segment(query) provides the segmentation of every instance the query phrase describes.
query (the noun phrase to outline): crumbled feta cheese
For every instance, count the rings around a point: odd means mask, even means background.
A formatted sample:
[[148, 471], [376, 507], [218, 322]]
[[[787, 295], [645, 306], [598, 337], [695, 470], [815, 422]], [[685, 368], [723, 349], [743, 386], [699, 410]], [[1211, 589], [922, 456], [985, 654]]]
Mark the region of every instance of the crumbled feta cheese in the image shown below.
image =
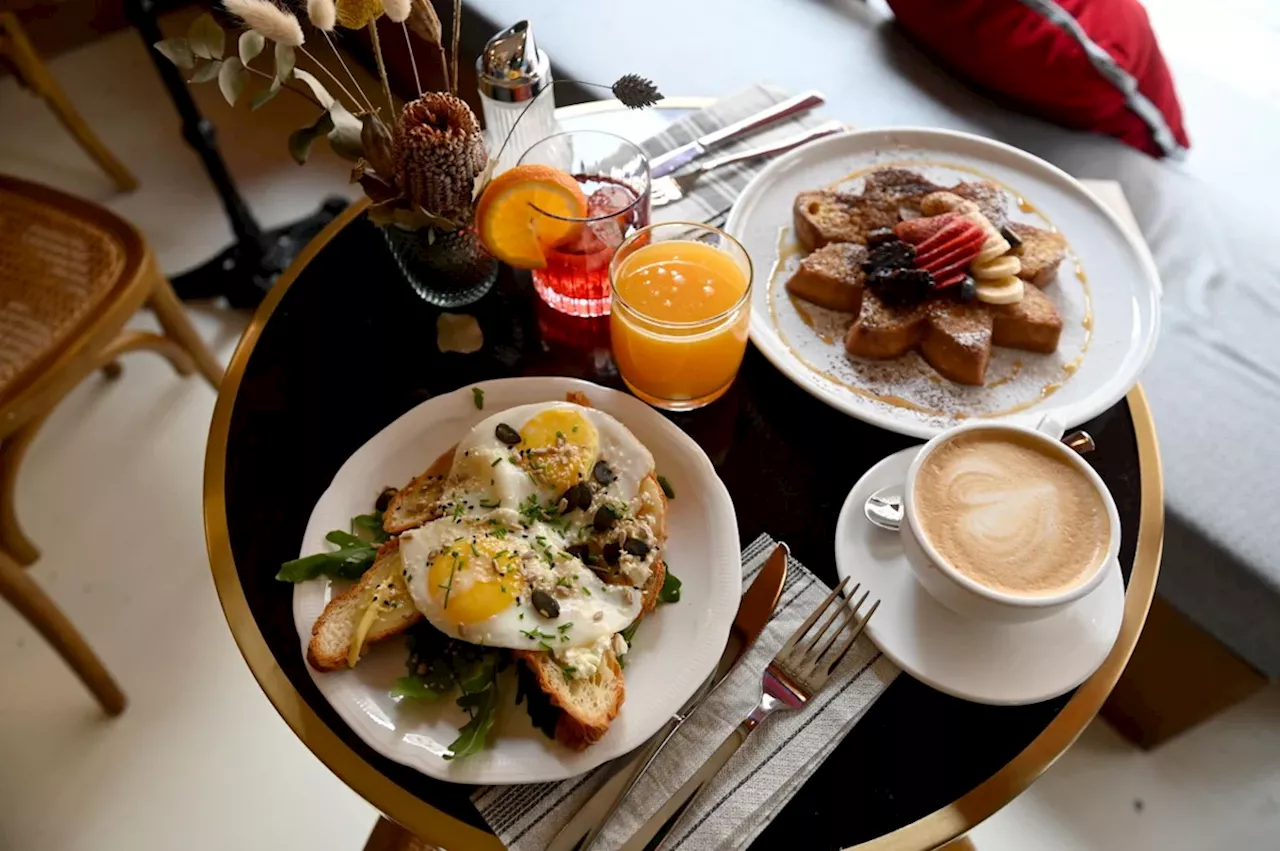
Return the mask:
[[590, 645], [568, 648], [563, 650], [557, 649], [554, 654], [563, 669], [572, 672], [565, 675], [575, 679], [585, 679], [593, 676], [604, 667], [604, 655], [612, 646], [611, 637], [602, 636]]
[[621, 657], [627, 653], [629, 648], [625, 638], [620, 634], [615, 634], [612, 639], [612, 647], [616, 657]]

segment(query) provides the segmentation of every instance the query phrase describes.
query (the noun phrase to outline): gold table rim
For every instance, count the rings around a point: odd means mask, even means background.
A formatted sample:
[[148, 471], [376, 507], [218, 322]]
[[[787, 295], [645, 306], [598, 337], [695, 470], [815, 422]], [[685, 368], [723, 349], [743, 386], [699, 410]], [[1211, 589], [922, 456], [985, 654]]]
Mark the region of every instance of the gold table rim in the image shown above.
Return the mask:
[[[448, 815], [403, 789], [367, 762], [332, 731], [298, 693], [276, 663], [249, 609], [231, 551], [225, 503], [226, 452], [232, 411], [247, 363], [266, 324], [281, 300], [313, 258], [369, 205], [364, 197], [344, 210], [300, 252], [254, 313], [231, 358], [215, 406], [208, 439], [204, 469], [203, 508], [206, 541], [215, 585], [223, 611], [239, 650], [268, 699], [302, 742], [340, 779], [375, 808], [430, 843], [449, 848], [501, 851], [504, 847], [496, 837]], [[1142, 387], [1136, 384], [1126, 397], [1134, 424], [1139, 460], [1141, 509], [1134, 562], [1126, 592], [1122, 625], [1116, 643], [1098, 671], [1080, 687], [1054, 720], [1018, 755], [988, 779], [956, 801], [886, 835], [855, 846], [858, 851], [920, 851], [935, 848], [966, 833], [1018, 796], [1064, 753], [1096, 715], [1124, 669], [1138, 639], [1154, 594], [1164, 537], [1163, 476], [1154, 423]], [[710, 99], [671, 98], [663, 104], [671, 108], [699, 108]], [[567, 108], [561, 115], [586, 114], [607, 109], [592, 103]]]

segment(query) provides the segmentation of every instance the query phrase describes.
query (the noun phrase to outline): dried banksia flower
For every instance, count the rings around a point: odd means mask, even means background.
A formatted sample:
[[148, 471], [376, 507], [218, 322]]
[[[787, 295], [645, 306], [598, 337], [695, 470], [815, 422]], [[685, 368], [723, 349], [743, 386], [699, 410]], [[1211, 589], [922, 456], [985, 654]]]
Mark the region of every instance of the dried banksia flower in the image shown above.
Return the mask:
[[304, 41], [302, 30], [299, 23], [293, 14], [277, 6], [269, 0], [222, 0], [223, 6], [228, 12], [243, 21], [246, 26], [257, 31], [267, 39], [287, 46], [300, 47]]
[[336, 11], [334, 0], [307, 0], [306, 6], [307, 16], [312, 25], [325, 32], [331, 32], [334, 28], [336, 21]]
[[611, 90], [615, 97], [628, 108], [634, 109], [645, 108], [654, 104], [663, 97], [652, 81], [635, 74], [627, 74], [620, 78], [611, 86]]
[[429, 212], [445, 216], [464, 214], [470, 207], [475, 177], [486, 167], [487, 155], [478, 121], [469, 106], [456, 96], [432, 91], [403, 106], [393, 140], [396, 184], [413, 204]]
[[337, 22], [346, 29], [362, 29], [377, 18], [383, 13], [383, 5], [381, 0], [336, 0], [336, 14]]

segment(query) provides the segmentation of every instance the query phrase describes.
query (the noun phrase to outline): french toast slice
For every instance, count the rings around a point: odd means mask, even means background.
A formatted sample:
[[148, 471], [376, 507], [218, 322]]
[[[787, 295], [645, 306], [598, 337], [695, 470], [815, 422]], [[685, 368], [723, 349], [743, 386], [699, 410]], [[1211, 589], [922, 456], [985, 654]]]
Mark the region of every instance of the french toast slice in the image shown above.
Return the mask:
[[1055, 304], [1038, 287], [1025, 287], [1023, 299], [1016, 304], [988, 306], [993, 320], [992, 341], [994, 345], [1048, 354], [1057, 350], [1063, 327], [1063, 320]]
[[980, 180], [959, 183], [945, 191], [974, 202], [980, 211], [997, 229], [1006, 225], [1008, 221], [1007, 212], [1006, 194], [1002, 187], [990, 181]]
[[861, 312], [847, 333], [845, 340], [846, 351], [853, 356], [881, 359], [890, 359], [900, 357], [919, 345], [925, 330], [927, 311], [925, 304], [901, 306], [887, 304], [870, 289], [864, 289]]
[[1066, 256], [1067, 240], [1058, 232], [1039, 228], [1021, 223], [1009, 223], [1008, 228], [1023, 241], [1012, 253], [1019, 258], [1021, 265], [1020, 277], [1038, 287], [1044, 287], [1053, 280], [1061, 263]]
[[925, 323], [920, 345], [921, 355], [942, 376], [958, 383], [973, 385], [983, 385], [986, 369], [991, 356], [993, 319], [985, 306], [975, 302], [966, 304], [942, 299], [928, 303], [928, 319]]
[[830, 243], [809, 254], [801, 263], [786, 285], [788, 292], [822, 307], [844, 312], [859, 313], [862, 305], [864, 275], [861, 266], [867, 255], [865, 247], [854, 243]]
[[901, 209], [918, 211], [920, 199], [941, 188], [916, 173], [903, 169], [888, 168], [875, 171], [866, 176], [862, 192], [857, 194], [820, 190], [802, 192], [797, 195], [793, 209], [794, 224], [797, 241], [807, 251], [812, 251], [834, 242], [865, 243], [869, 232], [878, 228], [890, 228], [899, 222]]
[[549, 652], [517, 650], [512, 652], [515, 658], [527, 666], [552, 704], [560, 710], [555, 726], [555, 739], [565, 746], [578, 751], [584, 750], [604, 736], [618, 714], [625, 699], [625, 684], [621, 666], [613, 651], [606, 651], [600, 668], [592, 678], [572, 679], [565, 676], [560, 665]]

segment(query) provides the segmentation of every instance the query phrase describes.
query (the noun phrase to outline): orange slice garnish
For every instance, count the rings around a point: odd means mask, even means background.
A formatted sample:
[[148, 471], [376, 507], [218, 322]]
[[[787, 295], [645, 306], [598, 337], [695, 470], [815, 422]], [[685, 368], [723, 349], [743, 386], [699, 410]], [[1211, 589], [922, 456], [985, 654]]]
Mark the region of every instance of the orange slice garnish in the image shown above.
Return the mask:
[[543, 268], [546, 264], [545, 248], [570, 240], [578, 233], [583, 224], [553, 217], [584, 218], [587, 214], [587, 199], [578, 183], [571, 175], [546, 165], [528, 164], [518, 166], [494, 178], [485, 189], [478, 202], [475, 217], [480, 239], [491, 254], [511, 266], [528, 269]]

